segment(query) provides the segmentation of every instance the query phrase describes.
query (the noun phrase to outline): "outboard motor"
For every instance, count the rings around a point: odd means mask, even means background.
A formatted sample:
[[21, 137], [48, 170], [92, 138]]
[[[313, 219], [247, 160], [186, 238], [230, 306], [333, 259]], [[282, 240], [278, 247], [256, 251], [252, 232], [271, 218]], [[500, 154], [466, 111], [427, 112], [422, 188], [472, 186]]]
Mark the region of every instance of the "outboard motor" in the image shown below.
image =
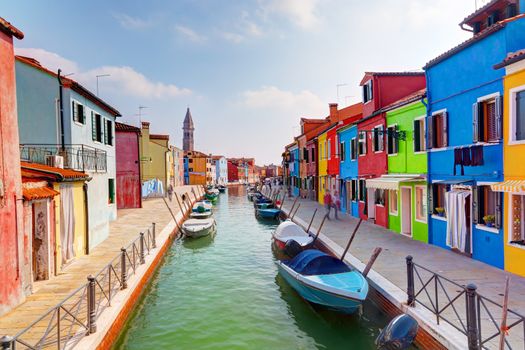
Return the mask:
[[390, 322], [381, 332], [376, 340], [377, 348], [383, 350], [399, 350], [406, 349], [413, 343], [418, 331], [418, 323], [414, 318], [406, 314], [401, 314], [390, 321]]
[[290, 257], [290, 258], [294, 258], [297, 255], [302, 252], [302, 246], [296, 241], [292, 239], [291, 239], [286, 242], [284, 249], [284, 253]]

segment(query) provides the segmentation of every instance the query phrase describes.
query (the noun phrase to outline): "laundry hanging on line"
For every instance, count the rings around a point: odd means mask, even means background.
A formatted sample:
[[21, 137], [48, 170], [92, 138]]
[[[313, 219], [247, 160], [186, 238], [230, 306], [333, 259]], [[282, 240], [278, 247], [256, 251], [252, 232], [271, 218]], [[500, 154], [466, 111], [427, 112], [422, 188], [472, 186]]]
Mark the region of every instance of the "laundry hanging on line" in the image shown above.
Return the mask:
[[457, 173], [457, 166], [459, 165], [461, 168], [461, 175], [465, 175], [464, 168], [466, 166], [481, 166], [484, 164], [483, 155], [483, 145], [475, 145], [473, 146], [463, 147], [459, 147], [454, 149], [454, 163], [453, 174], [456, 175]]

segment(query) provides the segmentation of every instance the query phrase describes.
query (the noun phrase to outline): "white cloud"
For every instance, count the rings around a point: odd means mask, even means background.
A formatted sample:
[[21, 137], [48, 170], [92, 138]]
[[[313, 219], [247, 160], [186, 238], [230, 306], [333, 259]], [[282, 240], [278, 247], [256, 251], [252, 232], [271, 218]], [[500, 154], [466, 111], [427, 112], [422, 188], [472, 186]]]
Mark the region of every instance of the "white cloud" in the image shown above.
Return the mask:
[[175, 30], [184, 37], [192, 42], [201, 43], [207, 40], [208, 39], [204, 36], [199, 34], [189, 27], [178, 25], [176, 27], [175, 25]]
[[259, 25], [250, 18], [250, 14], [246, 11], [241, 12], [240, 20], [235, 24], [233, 32], [232, 30], [218, 31], [219, 35], [226, 40], [236, 44], [238, 44], [247, 40], [252, 37], [259, 37], [263, 35], [262, 30]]
[[247, 107], [253, 109], [259, 109], [278, 110], [284, 112], [293, 112], [296, 116], [313, 115], [320, 115], [326, 112], [325, 105], [319, 97], [310, 91], [304, 90], [298, 93], [282, 90], [274, 86], [264, 86], [257, 90], [249, 90], [242, 93], [242, 104]]
[[141, 30], [152, 26], [154, 22], [150, 19], [147, 20], [140, 18], [133, 17], [126, 14], [120, 13], [116, 13], [112, 15], [119, 23], [120, 25], [126, 29], [133, 30]]
[[222, 37], [228, 41], [238, 44], [244, 41], [245, 39], [246, 38], [242, 35], [237, 33], [229, 32], [220, 32], [220, 34]]
[[277, 14], [282, 17], [290, 19], [295, 25], [303, 29], [313, 29], [319, 22], [319, 18], [316, 11], [319, 0], [260, 0], [260, 6], [261, 14], [265, 17], [271, 14]]
[[39, 61], [41, 65], [52, 71], [56, 72], [60, 68], [64, 74], [78, 73], [79, 69], [78, 65], [74, 62], [63, 57], [55, 53], [47, 51], [43, 49], [37, 48], [20, 48], [16, 47], [14, 52], [18, 55], [33, 58]]

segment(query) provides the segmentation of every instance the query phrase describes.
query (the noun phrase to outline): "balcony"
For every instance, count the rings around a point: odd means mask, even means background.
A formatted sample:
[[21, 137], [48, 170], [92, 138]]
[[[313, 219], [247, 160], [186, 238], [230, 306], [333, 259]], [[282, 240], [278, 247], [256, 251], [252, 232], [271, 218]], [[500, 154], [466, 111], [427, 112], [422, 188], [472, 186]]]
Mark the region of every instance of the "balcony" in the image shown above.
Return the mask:
[[106, 151], [80, 144], [68, 144], [63, 147], [59, 145], [49, 144], [20, 144], [20, 154], [21, 160], [30, 162], [42, 164], [85, 172], [90, 172], [103, 173], [107, 172], [107, 155]]

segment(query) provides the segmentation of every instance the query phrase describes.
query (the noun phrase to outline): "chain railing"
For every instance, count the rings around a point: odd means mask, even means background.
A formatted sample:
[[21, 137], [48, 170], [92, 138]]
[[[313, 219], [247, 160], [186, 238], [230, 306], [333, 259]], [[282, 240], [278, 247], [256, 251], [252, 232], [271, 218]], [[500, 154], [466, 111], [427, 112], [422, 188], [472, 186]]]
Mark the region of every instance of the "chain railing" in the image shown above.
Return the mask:
[[128, 278], [136, 273], [138, 267], [145, 263], [145, 256], [150, 254], [152, 249], [156, 248], [156, 227], [154, 222], [145, 232], [141, 232], [138, 237], [127, 246], [122, 248], [120, 253], [109, 263], [94, 276], [88, 276], [86, 282], [62, 301], [13, 337], [6, 337], [0, 338], [0, 349], [28, 349], [32, 350], [49, 349], [67, 350], [72, 348], [86, 336], [97, 331], [96, 322], [105, 309], [111, 306], [112, 299], [119, 291], [127, 288]]
[[[71, 169], [80, 171], [107, 172], [107, 155], [106, 151], [85, 145], [81, 144], [68, 144], [63, 146], [50, 144], [21, 144], [20, 149], [21, 159], [25, 161], [42, 164], [56, 166], [60, 165], [67, 169]], [[60, 161], [53, 157], [59, 156]], [[57, 164], [61, 162], [63, 164]]]
[[[420, 265], [414, 263], [412, 257], [406, 257], [407, 268], [407, 305], [412, 306], [419, 305], [429, 310], [435, 315], [437, 325], [444, 321], [465, 336], [466, 345], [469, 350], [492, 349], [499, 349], [499, 343], [502, 332], [501, 327], [503, 306], [496, 302], [478, 293], [477, 288], [474, 284], [461, 285]], [[504, 349], [525, 349], [525, 318], [515, 311], [508, 309], [504, 343]]]

